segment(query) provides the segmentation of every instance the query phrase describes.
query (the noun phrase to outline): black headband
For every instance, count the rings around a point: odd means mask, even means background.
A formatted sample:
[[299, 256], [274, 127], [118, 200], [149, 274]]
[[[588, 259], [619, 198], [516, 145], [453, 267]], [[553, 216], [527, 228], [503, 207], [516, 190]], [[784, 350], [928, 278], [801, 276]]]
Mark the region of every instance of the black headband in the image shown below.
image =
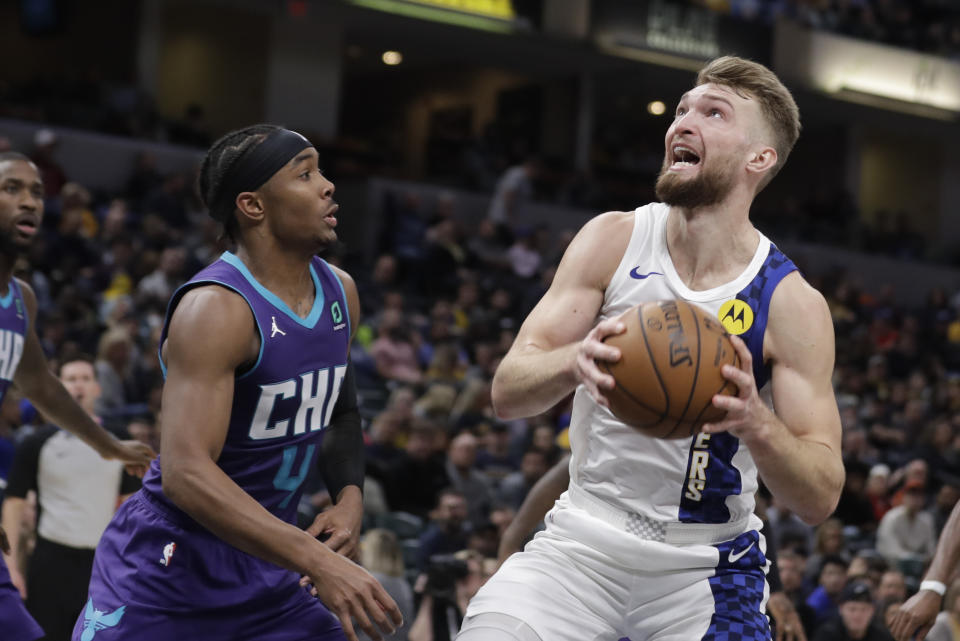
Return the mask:
[[301, 151], [313, 146], [305, 137], [298, 133], [287, 129], [280, 129], [271, 133], [262, 142], [240, 158], [227, 172], [215, 201], [222, 204], [232, 203], [240, 193], [257, 190]]

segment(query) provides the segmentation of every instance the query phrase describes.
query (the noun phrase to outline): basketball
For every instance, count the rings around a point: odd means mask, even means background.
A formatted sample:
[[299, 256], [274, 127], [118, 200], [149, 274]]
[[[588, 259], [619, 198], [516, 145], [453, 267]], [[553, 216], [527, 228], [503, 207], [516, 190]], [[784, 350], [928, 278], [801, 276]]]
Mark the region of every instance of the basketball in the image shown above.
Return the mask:
[[620, 317], [627, 329], [621, 334], [609, 336], [603, 341], [620, 349], [622, 358], [616, 363], [598, 362], [600, 369], [611, 374], [616, 382], [616, 389], [604, 391], [613, 415], [651, 438], [679, 439], [694, 435], [704, 423], [722, 420], [726, 412], [713, 406], [712, 399], [715, 394], [737, 394], [736, 386], [721, 375], [721, 368], [725, 363], [739, 367], [740, 361], [727, 333], [718, 321], [703, 309], [685, 301], [666, 300], [646, 303], [631, 308]]

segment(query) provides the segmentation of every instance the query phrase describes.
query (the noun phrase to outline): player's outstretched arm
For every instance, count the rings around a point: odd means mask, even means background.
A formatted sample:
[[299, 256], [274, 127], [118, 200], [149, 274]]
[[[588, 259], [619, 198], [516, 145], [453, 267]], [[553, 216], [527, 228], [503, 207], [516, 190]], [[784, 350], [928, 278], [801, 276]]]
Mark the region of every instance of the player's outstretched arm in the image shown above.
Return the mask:
[[96, 450], [103, 458], [120, 460], [126, 464], [130, 473], [143, 476], [147, 467], [156, 454], [150, 446], [136, 441], [119, 441], [95, 422], [76, 402], [50, 370], [35, 331], [34, 323], [37, 307], [35, 295], [30, 287], [18, 279], [19, 284], [26, 304], [28, 316], [28, 327], [20, 363], [14, 375], [14, 383], [41, 412], [54, 424], [73, 433]]
[[739, 396], [716, 396], [713, 405], [728, 411], [724, 421], [703, 427], [706, 432], [728, 431], [739, 437], [750, 450], [765, 484], [776, 498], [808, 524], [817, 524], [828, 518], [837, 505], [844, 481], [844, 471], [841, 454], [841, 424], [832, 384], [834, 357], [834, 337], [831, 316], [822, 295], [806, 283], [797, 272], [786, 277], [775, 290], [771, 300], [763, 352], [772, 360], [772, 383], [774, 414], [759, 396], [753, 374], [751, 353], [739, 338], [734, 337], [733, 342], [741, 361], [741, 369], [724, 365], [723, 375], [739, 387]]
[[509, 419], [538, 414], [550, 408], [583, 383], [594, 398], [607, 405], [602, 390], [614, 388], [613, 378], [600, 372], [594, 359], [617, 361], [620, 351], [601, 342], [607, 335], [622, 332], [622, 325], [611, 319], [594, 326], [603, 301], [604, 292], [625, 251], [632, 231], [634, 213], [609, 212], [590, 221], [582, 228], [566, 250], [550, 288], [525, 320], [511, 348], [499, 366], [493, 380], [492, 399], [495, 411], [500, 418]]
[[555, 464], [530, 490], [513, 520], [503, 534], [498, 552], [498, 560], [501, 565], [512, 554], [521, 550], [524, 542], [530, 533], [543, 518], [559, 497], [568, 487], [570, 478], [569, 471], [570, 456], [568, 454]]
[[225, 289], [210, 285], [186, 292], [173, 314], [163, 352], [168, 374], [163, 392], [161, 455], [163, 489], [168, 498], [218, 537], [242, 551], [310, 577], [324, 603], [338, 616], [349, 640], [356, 641], [351, 616], [372, 639], [382, 639], [379, 629], [390, 634], [403, 620], [394, 601], [367, 571], [333, 551], [306, 532], [275, 517], [234, 482], [216, 464], [226, 438], [232, 404], [235, 369], [255, 359], [259, 346], [252, 313], [243, 298]]
[[896, 641], [907, 641], [912, 638], [920, 640], [924, 639], [941, 608], [944, 590], [949, 584], [950, 580], [960, 569], [960, 501], [954, 507], [950, 516], [941, 533], [934, 557], [917, 593], [905, 602], [893, 619], [890, 629]]

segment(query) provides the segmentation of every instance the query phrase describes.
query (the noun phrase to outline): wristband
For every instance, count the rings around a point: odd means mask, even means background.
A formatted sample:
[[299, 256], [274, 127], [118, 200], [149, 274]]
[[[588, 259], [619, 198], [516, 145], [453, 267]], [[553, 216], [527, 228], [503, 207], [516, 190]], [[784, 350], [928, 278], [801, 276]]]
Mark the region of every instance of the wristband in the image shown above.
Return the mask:
[[946, 586], [943, 582], [931, 580], [925, 580], [920, 583], [919, 590], [928, 590], [936, 593], [942, 597], [946, 591]]

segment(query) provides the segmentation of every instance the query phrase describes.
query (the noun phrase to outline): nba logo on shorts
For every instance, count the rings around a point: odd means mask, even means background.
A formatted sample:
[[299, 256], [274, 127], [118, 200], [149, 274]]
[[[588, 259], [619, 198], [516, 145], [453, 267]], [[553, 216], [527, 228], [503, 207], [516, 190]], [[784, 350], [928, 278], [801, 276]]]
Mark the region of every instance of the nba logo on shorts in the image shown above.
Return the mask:
[[170, 542], [164, 546], [163, 553], [163, 557], [159, 561], [160, 564], [164, 566], [169, 566], [172, 557], [175, 551], [176, 547], [176, 542]]

